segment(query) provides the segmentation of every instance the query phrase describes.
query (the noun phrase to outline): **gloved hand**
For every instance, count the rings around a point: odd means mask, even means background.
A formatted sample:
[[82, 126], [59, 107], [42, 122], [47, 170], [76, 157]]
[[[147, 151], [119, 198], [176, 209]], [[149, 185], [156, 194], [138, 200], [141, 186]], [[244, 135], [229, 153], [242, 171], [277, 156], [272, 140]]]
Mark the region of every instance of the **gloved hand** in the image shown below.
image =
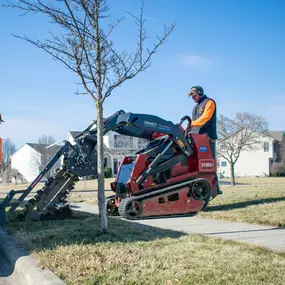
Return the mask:
[[192, 128], [191, 124], [187, 124], [187, 125], [185, 129], [185, 132], [188, 132], [186, 133], [191, 132]]

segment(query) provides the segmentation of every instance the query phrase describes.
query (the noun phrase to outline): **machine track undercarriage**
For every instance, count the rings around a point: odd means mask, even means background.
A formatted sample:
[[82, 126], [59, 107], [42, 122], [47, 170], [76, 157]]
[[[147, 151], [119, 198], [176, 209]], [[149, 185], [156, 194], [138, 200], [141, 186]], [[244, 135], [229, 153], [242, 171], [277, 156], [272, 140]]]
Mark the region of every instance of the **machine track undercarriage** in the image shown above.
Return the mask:
[[[138, 196], [134, 196], [122, 199], [119, 205], [118, 210], [119, 215], [127, 219], [137, 219], [146, 217], [161, 216], [185, 214], [194, 214], [201, 210], [201, 206], [206, 206], [211, 196], [211, 185], [204, 179], [197, 178], [192, 180], [149, 192]], [[109, 205], [112, 205], [113, 203], [109, 201]]]

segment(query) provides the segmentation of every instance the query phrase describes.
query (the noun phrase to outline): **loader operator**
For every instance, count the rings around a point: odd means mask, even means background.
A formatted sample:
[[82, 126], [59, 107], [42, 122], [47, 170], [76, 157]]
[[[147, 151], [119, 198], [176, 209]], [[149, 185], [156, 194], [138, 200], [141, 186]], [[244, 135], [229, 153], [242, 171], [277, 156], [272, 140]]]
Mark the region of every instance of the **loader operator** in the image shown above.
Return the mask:
[[[214, 100], [206, 96], [202, 87], [200, 86], [193, 86], [188, 94], [189, 98], [191, 96], [193, 100], [194, 100], [196, 104], [193, 110], [192, 115], [191, 132], [194, 134], [206, 134], [209, 138], [210, 147], [212, 152], [213, 157], [216, 159], [216, 151], [217, 129], [216, 104]], [[222, 194], [218, 184], [218, 179], [216, 175], [217, 186], [217, 190], [218, 194]]]

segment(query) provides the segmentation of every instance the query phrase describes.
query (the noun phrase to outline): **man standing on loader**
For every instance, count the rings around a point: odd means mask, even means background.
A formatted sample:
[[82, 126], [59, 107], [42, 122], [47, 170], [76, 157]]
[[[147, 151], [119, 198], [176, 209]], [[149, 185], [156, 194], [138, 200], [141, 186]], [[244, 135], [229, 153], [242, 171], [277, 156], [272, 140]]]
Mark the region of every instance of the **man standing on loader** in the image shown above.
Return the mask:
[[[213, 157], [216, 159], [216, 151], [217, 129], [217, 125], [216, 104], [213, 99], [209, 98], [204, 94], [204, 89], [200, 86], [193, 86], [190, 90], [188, 94], [189, 98], [191, 96], [193, 100], [194, 100], [196, 104], [193, 110], [192, 115], [191, 132], [194, 134], [204, 134], [208, 136], [211, 149]], [[223, 194], [219, 187], [217, 175], [216, 174], [217, 188], [217, 194]]]

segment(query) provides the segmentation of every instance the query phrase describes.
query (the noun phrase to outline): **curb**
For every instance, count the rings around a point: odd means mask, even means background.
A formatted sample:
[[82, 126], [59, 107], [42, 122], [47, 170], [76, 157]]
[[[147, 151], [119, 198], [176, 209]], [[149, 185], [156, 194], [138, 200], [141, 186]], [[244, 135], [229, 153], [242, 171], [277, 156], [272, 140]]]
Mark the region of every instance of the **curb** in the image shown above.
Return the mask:
[[30, 256], [26, 250], [16, 241], [3, 229], [0, 226], [0, 251], [4, 257], [9, 263], [14, 270], [12, 275], [8, 276], [16, 275], [17, 280], [19, 284], [30, 285], [65, 285], [65, 283], [60, 279], [52, 272], [48, 269], [43, 267], [39, 264], [37, 260]]

